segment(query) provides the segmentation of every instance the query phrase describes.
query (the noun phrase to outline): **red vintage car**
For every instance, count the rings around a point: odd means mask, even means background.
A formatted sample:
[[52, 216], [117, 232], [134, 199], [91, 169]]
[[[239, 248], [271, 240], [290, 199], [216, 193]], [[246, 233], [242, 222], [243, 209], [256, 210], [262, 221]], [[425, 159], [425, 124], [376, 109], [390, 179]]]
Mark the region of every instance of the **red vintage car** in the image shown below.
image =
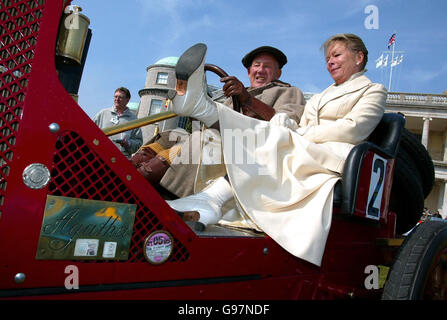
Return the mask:
[[1, 35], [0, 176], [0, 298], [5, 299], [249, 299], [350, 299], [354, 298], [397, 299], [442, 299], [446, 298], [447, 224], [443, 221], [430, 221], [419, 224], [406, 238], [400, 235], [416, 224], [422, 211], [424, 196], [430, 191], [433, 181], [423, 184], [421, 179], [433, 179], [433, 167], [421, 178], [418, 158], [427, 153], [404, 127], [405, 119], [401, 114], [386, 114], [369, 140], [355, 147], [348, 158], [342, 179], [335, 187], [333, 222], [320, 268], [291, 255], [264, 233], [213, 225], [200, 232], [193, 223], [183, 221], [119, 151], [104, 132], [97, 127], [69, 94], [60, 79], [66, 73], [78, 73], [83, 59], [74, 67], [55, 57], [64, 10], [71, 1], [28, 0], [12, 0], [3, 3], [0, 9], [2, 31]]

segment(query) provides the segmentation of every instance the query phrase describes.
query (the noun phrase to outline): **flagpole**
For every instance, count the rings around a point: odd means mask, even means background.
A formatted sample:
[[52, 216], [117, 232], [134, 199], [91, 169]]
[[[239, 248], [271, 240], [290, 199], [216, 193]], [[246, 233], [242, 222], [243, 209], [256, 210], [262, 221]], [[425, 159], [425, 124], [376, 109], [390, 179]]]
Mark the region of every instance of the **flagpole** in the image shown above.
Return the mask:
[[[396, 35], [396, 30], [391, 37], [388, 42], [388, 50], [390, 50], [391, 45], [392, 47], [392, 51], [383, 51], [381, 56], [376, 60], [376, 69], [379, 68], [387, 68], [388, 64], [389, 53], [391, 53], [390, 68], [389, 82], [388, 87], [388, 91], [391, 91], [392, 77], [392, 75], [393, 67], [402, 63], [403, 57], [403, 53], [405, 53], [405, 51], [395, 51]], [[398, 54], [401, 54], [400, 61], [398, 55]], [[386, 54], [385, 58], [383, 58], [384, 54]], [[383, 80], [383, 72], [382, 74], [382, 82]], [[397, 55], [395, 61], [395, 54]]]
[[[395, 45], [396, 41], [394, 40], [392, 44], [392, 56], [390, 66], [390, 76], [389, 81], [388, 92], [392, 91], [391, 90], [392, 71], [393, 67], [394, 55]], [[393, 35], [395, 35], [397, 34], [395, 31]]]
[[390, 72], [389, 85], [388, 92], [392, 91], [391, 90], [391, 87], [392, 73], [394, 57], [395, 42], [393, 43], [392, 56], [390, 66]]

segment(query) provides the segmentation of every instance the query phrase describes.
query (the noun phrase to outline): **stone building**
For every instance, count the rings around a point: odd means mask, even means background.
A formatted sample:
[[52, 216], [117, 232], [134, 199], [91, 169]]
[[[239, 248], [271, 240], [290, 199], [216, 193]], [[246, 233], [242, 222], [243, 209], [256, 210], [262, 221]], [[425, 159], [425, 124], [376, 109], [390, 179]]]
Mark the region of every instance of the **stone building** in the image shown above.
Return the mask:
[[406, 128], [420, 138], [422, 143], [431, 155], [435, 169], [435, 184], [431, 192], [425, 200], [425, 206], [432, 211], [438, 210], [443, 217], [447, 217], [447, 117], [447, 90], [441, 94], [404, 93], [398, 92], [389, 92], [387, 99], [387, 112], [400, 112], [404, 114], [406, 118]]
[[[139, 90], [140, 101], [137, 113], [137, 117], [140, 118], [166, 111], [165, 106], [167, 95], [169, 89], [175, 89], [176, 84], [175, 67], [179, 57], [166, 57], [147, 67], [147, 74], [144, 89]], [[185, 128], [188, 121], [188, 117], [175, 117], [155, 124], [142, 127], [143, 141], [144, 143], [153, 137], [156, 127], [161, 132], [179, 127], [181, 128]], [[212, 92], [218, 89], [216, 86], [208, 85], [208, 92]]]
[[[166, 97], [169, 89], [174, 89], [176, 85], [175, 70], [175, 66], [178, 60], [178, 57], [166, 57], [149, 66], [146, 70], [147, 72], [144, 89], [139, 91], [140, 103], [137, 113], [137, 117], [141, 118], [159, 113], [165, 110]], [[184, 128], [188, 119], [184, 117], [175, 117], [159, 123], [142, 127], [143, 141], [145, 142], [152, 138], [157, 127], [161, 131], [172, 129], [178, 127]]]

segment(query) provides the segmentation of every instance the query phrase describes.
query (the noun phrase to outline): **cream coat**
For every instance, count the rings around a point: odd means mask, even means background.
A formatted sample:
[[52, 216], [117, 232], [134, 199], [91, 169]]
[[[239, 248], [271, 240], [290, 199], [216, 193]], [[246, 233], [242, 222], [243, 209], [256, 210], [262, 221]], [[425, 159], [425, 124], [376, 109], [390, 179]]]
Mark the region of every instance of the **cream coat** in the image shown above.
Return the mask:
[[[314, 95], [307, 103], [299, 124], [300, 128], [297, 132], [308, 140], [320, 146], [312, 145], [310, 150], [320, 162], [324, 166], [332, 171], [341, 172], [346, 157], [353, 145], [365, 140], [378, 124], [383, 114], [386, 100], [386, 88], [380, 84], [373, 83], [361, 72], [354, 75], [346, 82], [338, 86], [333, 85], [329, 87], [320, 94]], [[330, 146], [331, 153], [326, 153], [321, 146]]]
[[[244, 219], [230, 222], [221, 220], [221, 223], [236, 226], [249, 226], [263, 231], [291, 254], [320, 266], [331, 223], [333, 187], [339, 178], [347, 154], [353, 146], [368, 137], [382, 117], [385, 105], [386, 91], [382, 85], [374, 84], [360, 72], [340, 86], [331, 86], [320, 94], [315, 96], [307, 103], [297, 131], [267, 122], [245, 117], [230, 110], [222, 105], [218, 105], [221, 130], [223, 152], [227, 171], [236, 201]], [[237, 139], [242, 136], [246, 139]]]

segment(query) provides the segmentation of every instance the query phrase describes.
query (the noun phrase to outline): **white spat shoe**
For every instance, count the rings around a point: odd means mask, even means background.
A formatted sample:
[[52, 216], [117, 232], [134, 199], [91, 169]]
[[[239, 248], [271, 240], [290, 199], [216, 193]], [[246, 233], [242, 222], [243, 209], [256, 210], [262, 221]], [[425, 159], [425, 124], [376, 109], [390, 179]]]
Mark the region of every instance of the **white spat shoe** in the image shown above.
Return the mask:
[[204, 66], [207, 48], [204, 43], [198, 43], [191, 47], [182, 54], [179, 59], [176, 66], [176, 77], [177, 79], [176, 90], [169, 90], [168, 97], [171, 101], [170, 111], [182, 116], [191, 117], [201, 121], [209, 127], [218, 121], [218, 115], [216, 105], [207, 94], [207, 89]]
[[221, 177], [212, 182], [211, 184], [201, 191], [199, 193], [167, 202], [174, 210], [181, 212], [186, 212], [197, 211], [200, 215], [199, 221], [205, 225], [218, 223], [217, 222], [221, 219], [222, 215], [221, 209], [224, 203], [233, 197], [232, 189], [228, 181], [225, 178]]

